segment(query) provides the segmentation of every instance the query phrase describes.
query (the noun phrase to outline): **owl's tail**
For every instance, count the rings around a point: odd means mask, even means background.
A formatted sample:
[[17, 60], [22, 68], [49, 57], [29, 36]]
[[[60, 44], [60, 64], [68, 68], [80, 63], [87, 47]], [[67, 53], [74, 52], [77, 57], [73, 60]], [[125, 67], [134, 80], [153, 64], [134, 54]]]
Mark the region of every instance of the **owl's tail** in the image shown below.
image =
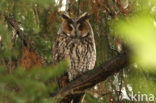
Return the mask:
[[83, 103], [84, 98], [85, 96], [85, 92], [78, 94], [73, 96], [73, 101], [72, 99], [73, 102], [71, 103]]
[[[74, 95], [71, 94], [66, 96], [65, 98], [61, 99], [62, 100], [58, 102], [61, 103], [83, 103], [84, 98], [85, 94], [85, 92], [79, 92], [81, 93], [72, 94]], [[69, 74], [65, 73], [58, 78], [57, 79], [57, 83], [59, 87], [59, 88], [63, 88], [65, 86], [69, 83], [68, 76], [68, 75]]]

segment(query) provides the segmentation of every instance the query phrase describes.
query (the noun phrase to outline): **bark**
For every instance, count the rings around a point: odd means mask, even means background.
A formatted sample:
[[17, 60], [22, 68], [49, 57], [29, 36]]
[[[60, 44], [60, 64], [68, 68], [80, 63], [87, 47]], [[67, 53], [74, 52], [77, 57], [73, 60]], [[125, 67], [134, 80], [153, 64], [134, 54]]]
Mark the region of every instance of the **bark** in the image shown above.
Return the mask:
[[102, 64], [99, 66], [94, 68], [94, 69], [84, 73], [83, 75], [77, 76], [79, 77], [69, 83], [68, 85], [62, 88], [54, 95], [53, 96], [70, 97], [69, 95], [73, 95], [74, 93], [74, 95], [92, 87], [96, 85], [96, 84], [101, 82], [107, 79], [107, 78], [115, 73], [119, 72], [121, 70], [128, 65], [129, 61], [129, 57], [128, 53], [125, 53], [121, 54], [117, 56], [112, 58], [108, 61], [107, 62]]

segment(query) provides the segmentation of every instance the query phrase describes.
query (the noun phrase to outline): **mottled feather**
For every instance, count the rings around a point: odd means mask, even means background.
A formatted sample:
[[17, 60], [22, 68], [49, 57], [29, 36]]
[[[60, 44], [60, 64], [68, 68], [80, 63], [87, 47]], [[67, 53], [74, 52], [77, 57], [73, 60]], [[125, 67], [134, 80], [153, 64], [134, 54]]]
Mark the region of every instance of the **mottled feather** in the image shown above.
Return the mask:
[[[79, 17], [81, 18], [70, 18], [68, 15], [68, 20], [66, 20], [65, 16], [65, 14], [63, 18], [65, 18], [62, 23], [59, 30], [58, 34], [55, 41], [53, 45], [53, 62], [56, 63], [57, 63], [65, 58], [68, 62], [69, 63], [67, 71], [68, 73], [68, 77], [70, 81], [76, 78], [77, 76], [82, 74], [82, 73], [87, 71], [93, 69], [95, 64], [96, 58], [96, 51], [94, 38], [94, 34], [92, 30], [92, 28], [87, 18], [80, 22], [78, 21], [82, 18], [85, 18], [83, 13], [83, 15]], [[67, 21], [71, 21], [74, 23], [69, 22]], [[69, 20], [70, 19], [72, 20]]]

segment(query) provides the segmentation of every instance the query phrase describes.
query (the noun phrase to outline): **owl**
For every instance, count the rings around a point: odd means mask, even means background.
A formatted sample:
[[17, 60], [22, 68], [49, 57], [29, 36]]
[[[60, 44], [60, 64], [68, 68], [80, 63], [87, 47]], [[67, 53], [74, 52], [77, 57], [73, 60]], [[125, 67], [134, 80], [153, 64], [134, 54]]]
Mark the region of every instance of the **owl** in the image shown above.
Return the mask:
[[94, 68], [95, 63], [96, 59], [96, 49], [95, 45], [94, 34], [90, 23], [89, 22], [89, 17], [88, 13], [85, 13], [78, 17], [76, 17], [74, 18], [69, 16], [68, 13], [64, 13], [63, 15], [62, 13], [62, 22], [59, 29], [57, 36], [54, 43], [53, 44], [53, 62], [56, 63], [64, 59], [68, 61], [68, 66], [67, 70], [68, 76], [69, 81], [71, 81], [83, 73]]

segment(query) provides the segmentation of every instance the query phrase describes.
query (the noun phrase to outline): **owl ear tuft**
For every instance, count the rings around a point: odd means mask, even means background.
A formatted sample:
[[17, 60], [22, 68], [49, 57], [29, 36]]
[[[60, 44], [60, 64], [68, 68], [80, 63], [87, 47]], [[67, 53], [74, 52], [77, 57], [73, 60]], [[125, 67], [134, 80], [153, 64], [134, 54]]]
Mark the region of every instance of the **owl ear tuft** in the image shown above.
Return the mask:
[[90, 15], [86, 12], [84, 13], [80, 16], [78, 21], [76, 22], [82, 22], [87, 19], [89, 19]]
[[61, 17], [69, 23], [73, 23], [73, 22], [69, 15], [68, 16], [68, 12], [67, 14], [66, 12], [62, 14]]

